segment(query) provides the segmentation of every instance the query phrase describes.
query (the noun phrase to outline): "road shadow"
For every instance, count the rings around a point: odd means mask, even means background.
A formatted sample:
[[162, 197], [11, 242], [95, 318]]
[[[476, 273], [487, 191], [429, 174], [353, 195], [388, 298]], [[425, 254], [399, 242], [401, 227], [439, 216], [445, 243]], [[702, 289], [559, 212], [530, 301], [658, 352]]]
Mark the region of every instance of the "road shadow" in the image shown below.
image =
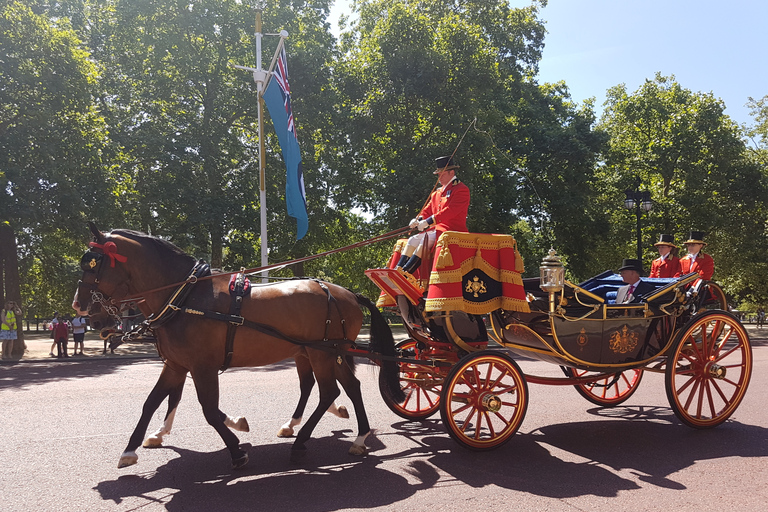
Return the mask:
[[[187, 511], [210, 510], [213, 496], [216, 510], [239, 511], [268, 510], [301, 510], [305, 512], [319, 512], [342, 509], [357, 509], [387, 506], [406, 499], [421, 489], [433, 486], [440, 478], [434, 468], [425, 463], [415, 463], [409, 478], [380, 468], [382, 459], [372, 455], [362, 458], [346, 454], [349, 443], [342, 443], [334, 436], [312, 441], [310, 452], [300, 464], [291, 463], [289, 459], [290, 444], [276, 444], [262, 445], [250, 450], [251, 463], [242, 470], [215, 471], [211, 468], [225, 468], [230, 460], [226, 449], [213, 453], [198, 452], [174, 447], [161, 449], [174, 451], [179, 456], [153, 471], [100, 482], [94, 488], [104, 500], [117, 505], [129, 497], [146, 500], [136, 508], [155, 503], [162, 503], [168, 511]], [[323, 466], [317, 465], [321, 457]]]
[[[251, 462], [243, 471], [222, 470], [229, 462], [228, 452], [205, 453], [173, 447], [160, 449], [173, 451], [178, 456], [153, 471], [100, 482], [95, 488], [104, 500], [117, 504], [129, 497], [161, 502], [168, 510], [204, 510], [214, 495], [217, 508], [224, 510], [287, 509], [315, 512], [392, 506], [422, 490], [447, 482], [456, 481], [477, 488], [492, 486], [549, 498], [572, 498], [582, 496], [615, 497], [622, 491], [639, 490], [638, 480], [666, 489], [683, 490], [685, 486], [673, 478], [675, 474], [701, 461], [733, 457], [766, 457], [768, 453], [768, 429], [730, 421], [712, 430], [693, 430], [672, 420], [672, 412], [665, 408], [626, 407], [611, 410], [609, 420], [552, 425], [531, 432], [519, 433], [507, 444], [491, 452], [471, 452], [451, 440], [439, 421], [412, 422], [404, 421], [393, 425], [397, 430], [370, 440], [371, 450], [366, 458], [348, 456], [343, 438], [348, 439], [351, 430], [337, 431], [331, 436], [312, 440], [307, 457], [299, 465], [289, 462], [290, 443], [260, 445], [250, 450]], [[408, 437], [412, 449], [386, 455], [386, 445], [392, 436]], [[384, 462], [396, 461], [398, 470], [385, 469]]]
[[69, 358], [66, 362], [56, 359], [14, 364], [7, 364], [0, 367], [0, 390], [7, 388], [20, 389], [53, 381], [71, 380], [106, 375], [116, 372], [125, 367], [138, 364], [160, 363], [158, 359], [143, 357], [141, 358], [102, 358], [98, 359], [92, 358]]
[[547, 426], [528, 433], [518, 434], [506, 445], [492, 452], [473, 453], [456, 446], [447, 453], [439, 453], [430, 459], [431, 463], [468, 485], [482, 487], [491, 484], [505, 488], [553, 498], [567, 498], [589, 495], [614, 498], [619, 492], [639, 488], [635, 479], [663, 488], [681, 490], [686, 488], [682, 483], [674, 480], [673, 475], [701, 461], [733, 457], [768, 457], [768, 429], [729, 421], [715, 429], [699, 430], [680, 425], [669, 408], [626, 407], [613, 409], [599, 409], [599, 414], [618, 419], [604, 421], [567, 423]]

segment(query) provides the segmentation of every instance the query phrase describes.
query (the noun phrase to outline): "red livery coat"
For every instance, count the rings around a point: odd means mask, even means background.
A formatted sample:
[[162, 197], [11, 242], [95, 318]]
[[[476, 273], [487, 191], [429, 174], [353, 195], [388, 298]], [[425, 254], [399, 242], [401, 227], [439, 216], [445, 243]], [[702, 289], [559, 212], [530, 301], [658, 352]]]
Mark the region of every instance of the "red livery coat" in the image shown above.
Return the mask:
[[433, 218], [432, 226], [434, 226], [438, 238], [444, 231], [451, 231], [468, 232], [466, 221], [470, 197], [470, 191], [466, 185], [455, 178], [449, 184], [437, 190], [431, 194], [429, 201], [419, 215], [423, 219]]
[[693, 263], [688, 255], [680, 260], [682, 274], [685, 274], [693, 272], [698, 272], [704, 280], [711, 280], [714, 272], [714, 261], [712, 257], [706, 254], [700, 252]]
[[666, 259], [658, 258], [653, 261], [649, 277], [668, 278], [674, 278], [682, 276], [681, 269], [680, 258], [669, 255]]

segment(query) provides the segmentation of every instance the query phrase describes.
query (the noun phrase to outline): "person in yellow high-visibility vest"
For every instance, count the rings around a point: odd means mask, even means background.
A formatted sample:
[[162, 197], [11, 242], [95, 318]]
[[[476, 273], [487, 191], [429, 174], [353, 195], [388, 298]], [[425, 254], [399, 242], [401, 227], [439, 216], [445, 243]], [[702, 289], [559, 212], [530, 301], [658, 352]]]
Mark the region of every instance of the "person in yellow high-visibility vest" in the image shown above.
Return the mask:
[[17, 319], [21, 319], [21, 309], [12, 301], [6, 301], [5, 307], [0, 314], [0, 338], [2, 341], [2, 359], [11, 359], [13, 347], [14, 342], [17, 338]]

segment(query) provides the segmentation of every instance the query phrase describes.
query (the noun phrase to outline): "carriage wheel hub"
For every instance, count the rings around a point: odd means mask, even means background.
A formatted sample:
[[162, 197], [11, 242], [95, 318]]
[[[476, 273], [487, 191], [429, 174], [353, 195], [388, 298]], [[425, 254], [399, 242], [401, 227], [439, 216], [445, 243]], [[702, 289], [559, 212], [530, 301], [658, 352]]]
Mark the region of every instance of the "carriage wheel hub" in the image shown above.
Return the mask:
[[500, 398], [496, 395], [492, 394], [488, 394], [483, 397], [482, 402], [483, 407], [490, 412], [496, 413], [500, 410], [502, 406], [502, 402]]
[[725, 379], [727, 371], [726, 367], [716, 364], [711, 364], [708, 370], [710, 377], [717, 379]]

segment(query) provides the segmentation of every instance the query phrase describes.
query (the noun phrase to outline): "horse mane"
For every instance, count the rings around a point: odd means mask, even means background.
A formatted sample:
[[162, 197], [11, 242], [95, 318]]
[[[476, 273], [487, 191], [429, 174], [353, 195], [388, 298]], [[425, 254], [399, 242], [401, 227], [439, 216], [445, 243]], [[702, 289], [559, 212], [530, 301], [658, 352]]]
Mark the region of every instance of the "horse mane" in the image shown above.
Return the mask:
[[171, 242], [161, 238], [137, 231], [128, 229], [117, 229], [111, 231], [110, 234], [118, 235], [138, 241], [145, 241], [152, 245], [159, 252], [170, 252], [176, 256], [182, 256], [194, 260], [194, 258], [172, 243]]

